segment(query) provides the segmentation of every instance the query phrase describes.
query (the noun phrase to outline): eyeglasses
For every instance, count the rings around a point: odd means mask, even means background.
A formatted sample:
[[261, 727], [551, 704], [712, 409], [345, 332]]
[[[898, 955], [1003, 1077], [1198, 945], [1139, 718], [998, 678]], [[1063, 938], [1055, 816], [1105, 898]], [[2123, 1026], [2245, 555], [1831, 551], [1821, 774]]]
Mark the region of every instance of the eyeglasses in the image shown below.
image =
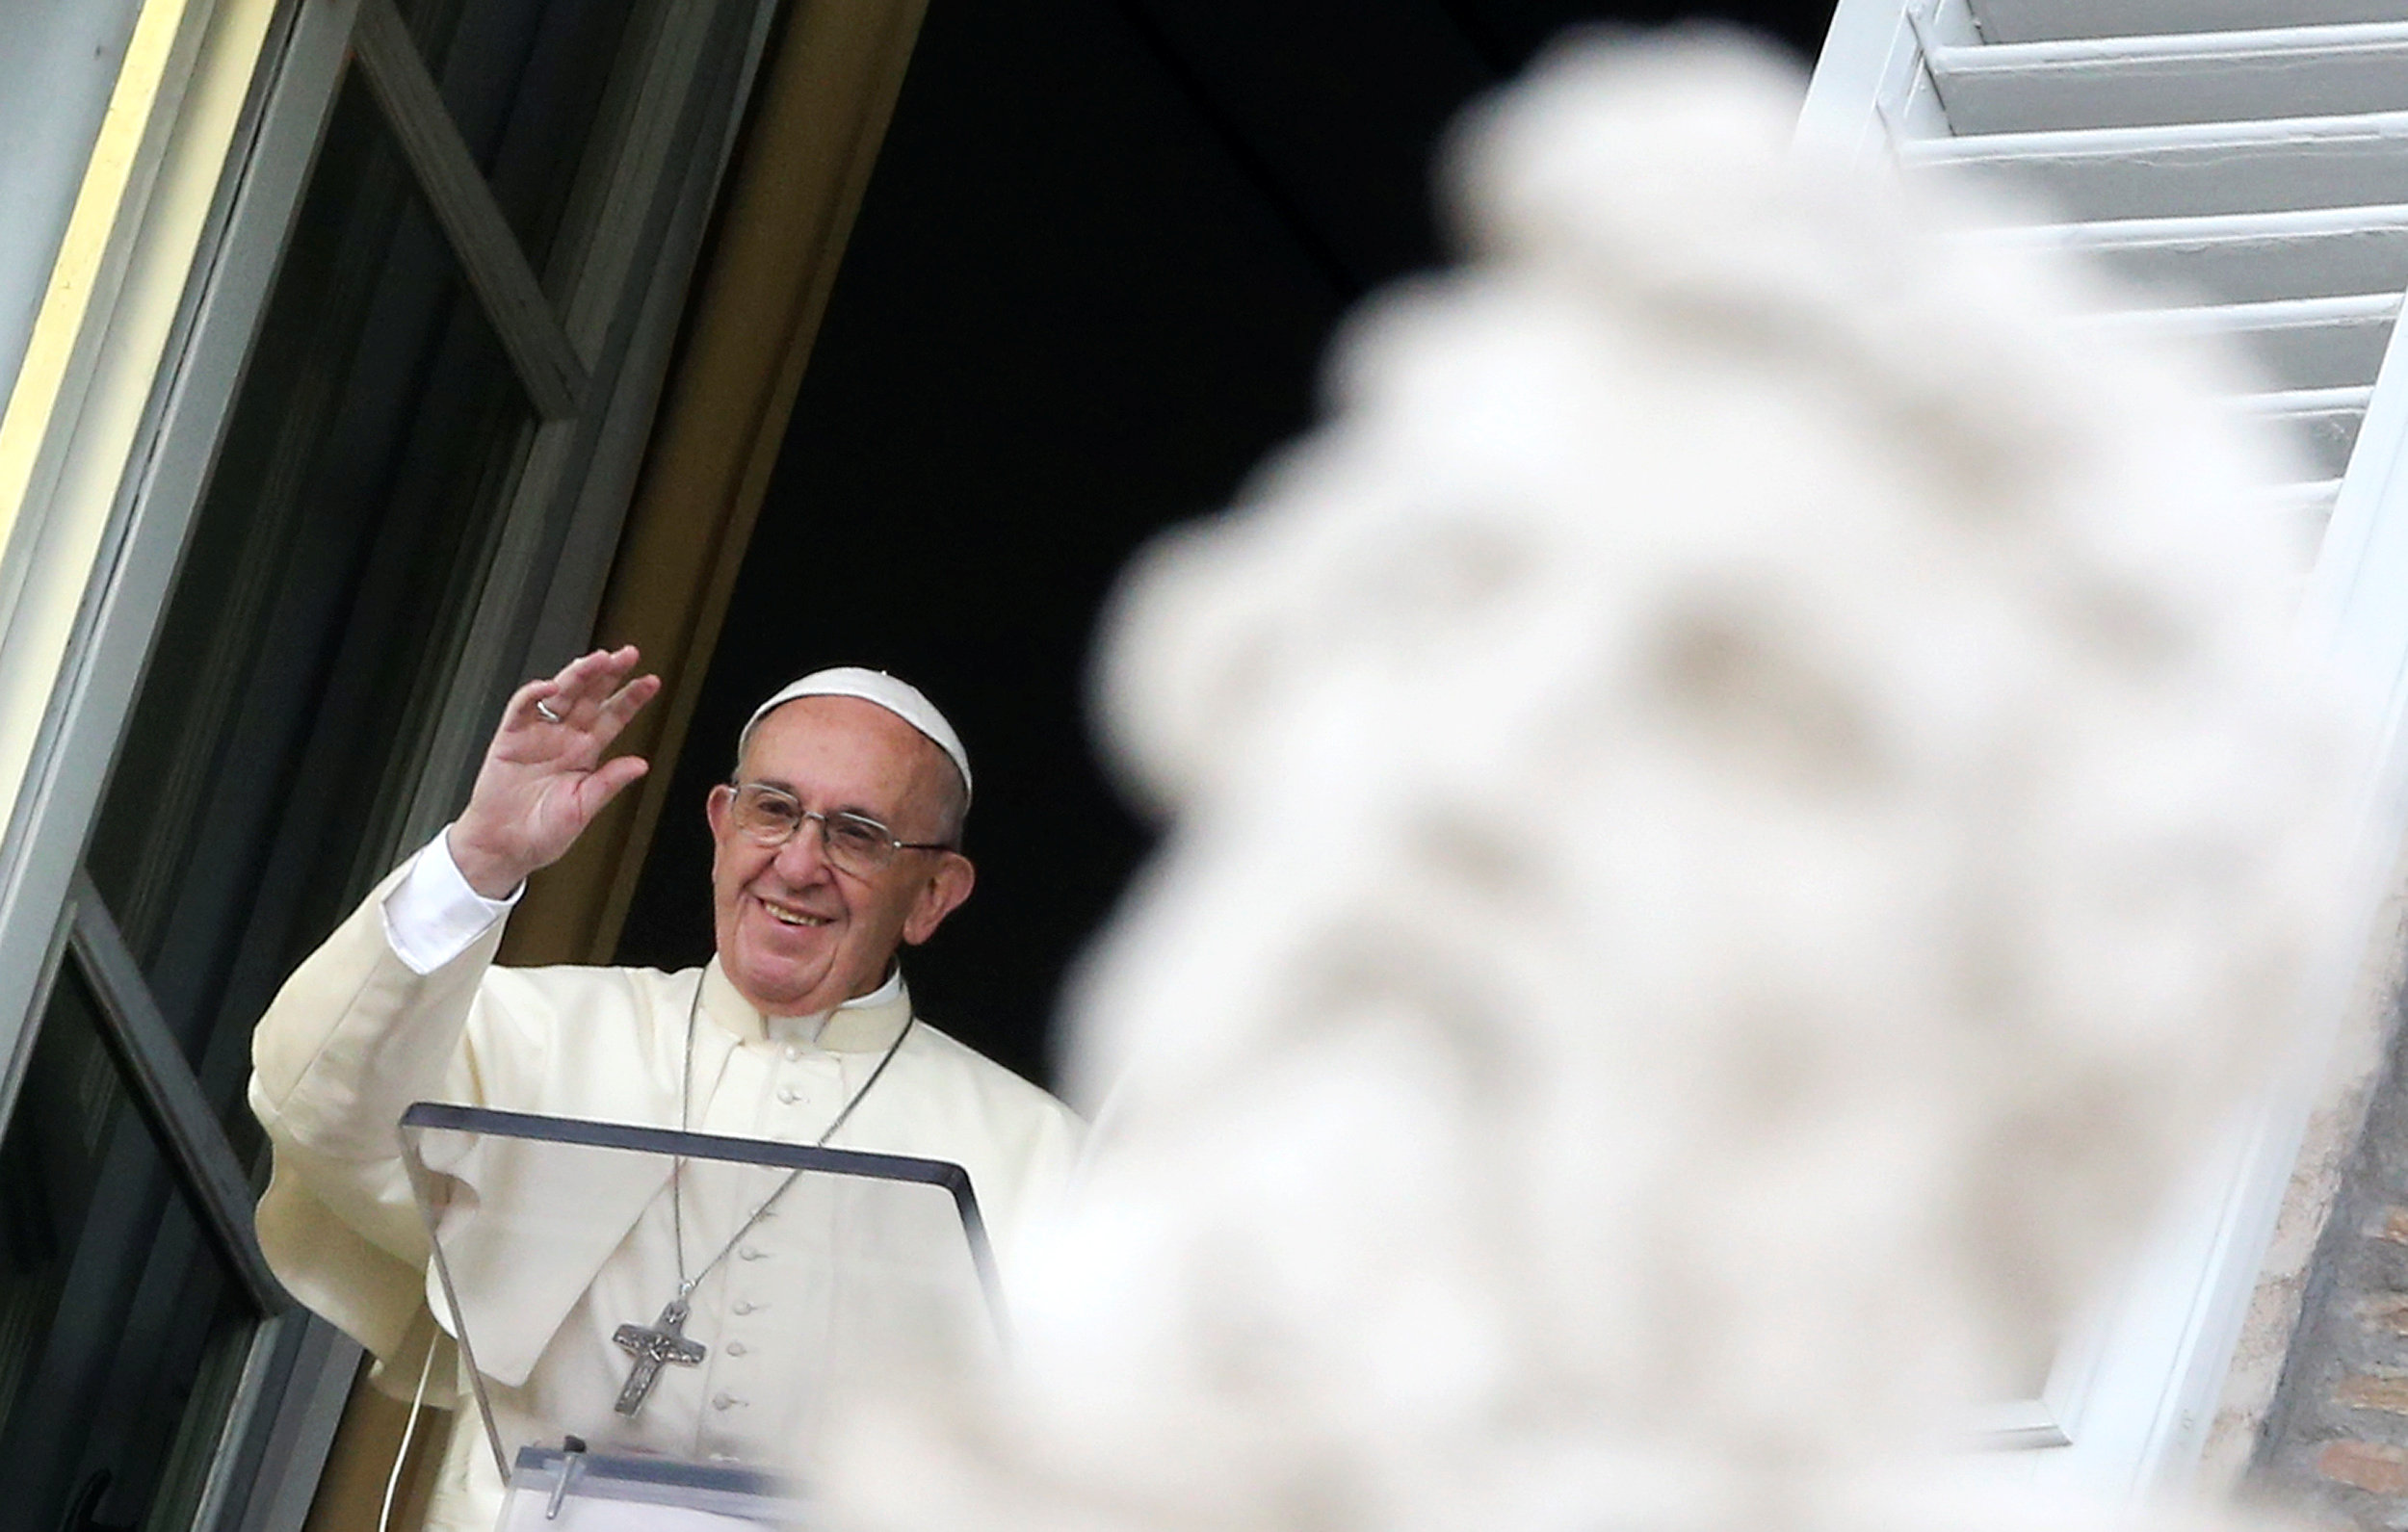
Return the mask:
[[906, 850], [954, 850], [945, 843], [907, 843], [895, 838], [887, 826], [867, 817], [846, 812], [826, 813], [805, 809], [792, 793], [763, 783], [734, 783], [731, 818], [736, 830], [757, 845], [773, 848], [783, 846], [808, 821], [818, 824], [822, 852], [829, 864], [840, 870], [862, 877], [875, 875], [892, 865], [898, 853]]

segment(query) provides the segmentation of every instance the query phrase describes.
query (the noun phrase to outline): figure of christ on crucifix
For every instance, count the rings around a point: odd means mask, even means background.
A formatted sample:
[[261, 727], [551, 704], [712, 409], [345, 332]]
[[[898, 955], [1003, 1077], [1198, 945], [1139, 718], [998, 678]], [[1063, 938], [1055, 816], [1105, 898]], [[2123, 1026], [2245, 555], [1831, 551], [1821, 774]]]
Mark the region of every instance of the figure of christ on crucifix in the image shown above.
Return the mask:
[[666, 1363], [698, 1367], [708, 1354], [704, 1345], [684, 1337], [681, 1331], [691, 1311], [683, 1296], [668, 1302], [651, 1327], [624, 1323], [614, 1334], [615, 1343], [635, 1355], [634, 1364], [613, 1407], [617, 1415], [632, 1416], [639, 1413]]
[[[968, 1171], [1008, 1285], [1013, 1237], [1059, 1198], [1078, 1150], [1078, 1122], [1060, 1104], [915, 1017], [898, 953], [931, 937], [975, 881], [962, 841], [972, 784], [967, 751], [946, 718], [918, 690], [883, 673], [849, 667], [813, 672], [766, 700], [737, 740], [734, 771], [702, 804], [713, 834], [714, 958], [681, 974], [580, 966], [513, 971], [492, 965], [503, 924], [528, 875], [561, 858], [607, 801], [645, 771], [641, 759], [606, 756], [612, 740], [659, 688], [629, 648], [591, 653], [517, 690], [505, 709], [465, 809], [448, 828], [388, 876], [287, 982], [256, 1030], [250, 1100], [275, 1149], [275, 1176], [257, 1214], [262, 1246], [290, 1290], [377, 1354], [381, 1386], [406, 1397], [420, 1375], [429, 1251], [409, 1207], [393, 1125], [410, 1102], [428, 1100], [948, 1160]], [[766, 1362], [826, 1307], [807, 1283], [845, 1223], [777, 1200], [777, 1186], [694, 1174], [624, 1178], [510, 1265], [504, 1311], [471, 1337], [487, 1397], [535, 1438], [568, 1432], [676, 1456], [745, 1461], [792, 1424], [766, 1404]], [[427, 1525], [440, 1532], [490, 1532], [502, 1488], [474, 1422], [456, 1432]], [[507, 1158], [454, 1172], [486, 1207], [512, 1197]]]

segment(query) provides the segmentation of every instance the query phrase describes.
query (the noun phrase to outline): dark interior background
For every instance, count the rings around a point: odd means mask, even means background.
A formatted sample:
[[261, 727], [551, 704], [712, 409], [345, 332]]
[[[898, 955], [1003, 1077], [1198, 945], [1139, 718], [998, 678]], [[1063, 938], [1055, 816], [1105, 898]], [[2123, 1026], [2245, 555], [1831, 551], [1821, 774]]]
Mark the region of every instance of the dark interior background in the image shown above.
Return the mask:
[[620, 947], [620, 960], [674, 968], [710, 952], [704, 792], [727, 771], [734, 733], [756, 702], [792, 676], [830, 663], [868, 663], [914, 681], [951, 716], [968, 743], [978, 784], [968, 846], [981, 870], [977, 896], [905, 966], [921, 1015], [1027, 1076], [1051, 1078], [1049, 1025], [1062, 976], [1146, 849], [1149, 838], [1101, 775], [1084, 715], [1086, 654], [1100, 605], [1130, 551], [1169, 523], [1219, 507], [1265, 453], [1311, 423], [1318, 357], [1335, 321], [1370, 289], [1443, 258], [1429, 208], [1429, 158], [1444, 125], [1464, 103], [1512, 76], [1566, 25], [1718, 17], [1764, 29], [1810, 63], [1830, 19], [1831, 0], [1731, 0], [1709, 6], [1618, 0], [933, 0], [818, 342], [675, 779], [674, 810], [657, 834]]

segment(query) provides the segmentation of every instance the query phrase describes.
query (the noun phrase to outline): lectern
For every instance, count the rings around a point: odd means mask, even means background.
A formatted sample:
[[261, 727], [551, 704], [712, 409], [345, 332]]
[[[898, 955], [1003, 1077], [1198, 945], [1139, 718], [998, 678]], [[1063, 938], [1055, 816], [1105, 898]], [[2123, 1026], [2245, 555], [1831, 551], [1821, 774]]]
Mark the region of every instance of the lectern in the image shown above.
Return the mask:
[[465, 1382], [507, 1493], [501, 1532], [742, 1532], [807, 1526], [813, 1470], [827, 1430], [864, 1385], [904, 1372], [967, 1375], [993, 1364], [1005, 1340], [991, 1253], [967, 1172], [941, 1161], [421, 1102], [401, 1120], [403, 1155], [432, 1249], [429, 1302], [458, 1348]]

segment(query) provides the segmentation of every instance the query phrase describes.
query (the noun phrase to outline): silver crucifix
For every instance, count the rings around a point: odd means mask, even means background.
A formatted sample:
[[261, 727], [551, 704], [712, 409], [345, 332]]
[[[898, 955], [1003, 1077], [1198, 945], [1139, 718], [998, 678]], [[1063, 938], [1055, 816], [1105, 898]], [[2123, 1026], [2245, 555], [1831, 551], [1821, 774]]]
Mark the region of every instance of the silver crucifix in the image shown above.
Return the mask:
[[691, 1311], [683, 1296], [670, 1301], [651, 1327], [624, 1323], [615, 1332], [614, 1342], [635, 1355], [633, 1369], [615, 1403], [615, 1412], [627, 1416], [636, 1415], [658, 1380], [663, 1364], [698, 1365], [708, 1353], [705, 1345], [682, 1336], [682, 1327]]

